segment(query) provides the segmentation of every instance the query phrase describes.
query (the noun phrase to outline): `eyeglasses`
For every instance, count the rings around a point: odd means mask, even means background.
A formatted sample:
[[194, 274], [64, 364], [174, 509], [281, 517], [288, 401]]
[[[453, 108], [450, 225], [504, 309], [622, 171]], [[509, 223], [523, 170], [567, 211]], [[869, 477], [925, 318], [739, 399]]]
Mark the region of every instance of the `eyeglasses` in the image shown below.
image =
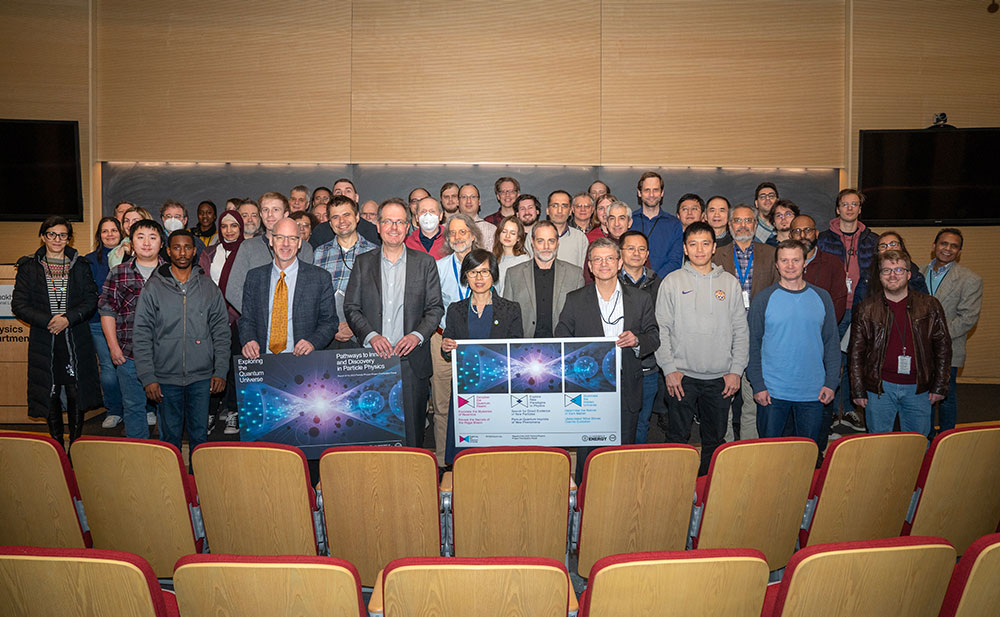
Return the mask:
[[52, 240], [67, 240], [70, 234], [66, 233], [61, 233], [53, 232], [49, 231], [44, 234], [47, 239]]
[[448, 233], [448, 237], [465, 237], [470, 235], [470, 231], [467, 229], [458, 229], [454, 230], [450, 230]]
[[380, 224], [387, 227], [398, 227], [407, 225], [407, 220], [388, 220], [384, 219], [380, 220]]
[[745, 218], [733, 218], [731, 222], [739, 224], [742, 223], [749, 224], [753, 223], [755, 219], [752, 217], [749, 217]]
[[465, 274], [470, 278], [485, 278], [489, 276], [491, 277], [492, 273], [488, 270], [470, 270]]
[[880, 272], [882, 276], [889, 276], [890, 274], [901, 275], [909, 270], [908, 268], [902, 267], [896, 267], [892, 268], [881, 268]]
[[507, 196], [512, 195], [518, 195], [519, 193], [518, 191], [514, 190], [507, 189], [503, 189], [503, 190], [498, 191], [498, 194]]
[[287, 243], [293, 243], [299, 240], [299, 236], [281, 235], [276, 234], [272, 234], [272, 241], [276, 242]]
[[648, 250], [646, 247], [636, 246], [631, 246], [625, 247], [621, 250], [630, 253], [644, 254], [648, 252]]
[[817, 231], [817, 228], [813, 227], [803, 227], [799, 228], [791, 229], [789, 233], [793, 236], [798, 236], [811, 233]]
[[776, 213], [774, 216], [779, 219], [792, 218], [795, 216], [794, 212], [790, 211], [786, 211], [788, 212], [784, 212]]
[[606, 256], [604, 257], [592, 257], [588, 260], [592, 263], [598, 264], [602, 263], [607, 264], [612, 264], [618, 261], [619, 257], [617, 256]]
[[856, 208], [861, 206], [861, 205], [860, 201], [851, 201], [849, 202], [845, 201], [840, 203], [841, 207], [854, 207]]
[[758, 200], [774, 200], [777, 198], [777, 194], [773, 192], [769, 193], [762, 193], [758, 194]]
[[884, 242], [877, 245], [879, 250], [883, 250], [900, 247], [900, 242], [896, 241], [892, 241], [888, 242]]

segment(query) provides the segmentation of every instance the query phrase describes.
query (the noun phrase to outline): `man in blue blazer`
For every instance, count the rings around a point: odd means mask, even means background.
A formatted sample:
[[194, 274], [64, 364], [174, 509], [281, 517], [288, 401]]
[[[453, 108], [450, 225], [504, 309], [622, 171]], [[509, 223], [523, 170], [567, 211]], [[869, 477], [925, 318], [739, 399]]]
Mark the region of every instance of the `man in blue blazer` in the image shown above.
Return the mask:
[[339, 322], [335, 307], [334, 294], [329, 273], [317, 266], [300, 261], [297, 257], [301, 242], [295, 220], [284, 218], [275, 223], [270, 240], [273, 257], [272, 263], [249, 270], [243, 290], [243, 311], [238, 323], [243, 355], [253, 360], [263, 353], [292, 353], [296, 355], [307, 355], [314, 350], [326, 348], [333, 339]]

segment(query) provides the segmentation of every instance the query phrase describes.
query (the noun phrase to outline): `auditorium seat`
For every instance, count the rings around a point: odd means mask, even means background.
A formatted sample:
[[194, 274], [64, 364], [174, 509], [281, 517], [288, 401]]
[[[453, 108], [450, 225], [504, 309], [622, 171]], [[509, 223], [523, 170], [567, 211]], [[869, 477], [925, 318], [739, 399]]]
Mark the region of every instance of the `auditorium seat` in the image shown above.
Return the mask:
[[917, 432], [846, 435], [832, 443], [821, 467], [816, 473], [800, 535], [800, 546], [825, 543], [870, 540], [898, 536], [908, 508], [914, 486], [927, 445], [927, 438]]
[[197, 446], [191, 454], [208, 544], [213, 553], [248, 555], [316, 555], [322, 538], [322, 519], [316, 507], [315, 494], [309, 483], [307, 460], [300, 449], [287, 445], [259, 442], [211, 442]]
[[699, 461], [698, 451], [690, 445], [647, 444], [599, 448], [591, 452], [586, 461], [576, 509], [578, 536], [578, 575], [586, 577], [597, 560], [609, 555], [650, 551], [683, 550], [685, 546]]
[[817, 457], [817, 447], [814, 441], [796, 436], [731, 442], [719, 447], [713, 454], [708, 474], [698, 479], [697, 498], [690, 529], [692, 548], [751, 548], [761, 551], [766, 557], [771, 571], [784, 567], [795, 548]]
[[438, 467], [433, 453], [422, 449], [399, 447], [335, 447], [324, 451], [319, 464], [325, 521], [330, 555], [348, 560], [357, 567], [363, 586], [373, 586], [378, 572], [394, 559], [405, 557], [428, 557], [441, 555], [441, 520], [437, 484]]
[[68, 459], [62, 447], [48, 436], [28, 433], [0, 432], [0, 545], [24, 545], [57, 548], [82, 548], [91, 546], [91, 540], [76, 480]]
[[[700, 549], [702, 550], [651, 552], [615, 555], [599, 559], [590, 570], [588, 588], [580, 598], [580, 617], [633, 617], [639, 615], [646, 617], [758, 617], [761, 612], [769, 577], [768, 565], [762, 553], [751, 549]], [[700, 462], [696, 456], [695, 469]]]
[[790, 560], [780, 583], [769, 588], [761, 617], [937, 617], [955, 561], [955, 550], [945, 539], [930, 537], [899, 537], [870, 541], [812, 545], [795, 553]]
[[73, 464], [82, 497], [87, 505], [87, 517], [95, 548], [124, 551], [136, 554], [147, 560], [159, 578], [171, 578], [176, 559], [200, 551], [204, 534], [193, 478], [186, 471], [180, 451], [172, 444], [151, 440], [89, 436], [80, 438], [73, 446]]
[[0, 614], [12, 617], [174, 617], [178, 615], [174, 594], [162, 590], [150, 565], [139, 556], [124, 552], [95, 549], [58, 549], [3, 545], [0, 549]]
[[178, 606], [183, 617], [217, 615], [248, 617], [272, 617], [282, 615], [349, 617], [365, 617], [360, 578], [353, 564], [340, 559], [311, 556], [243, 556], [214, 554], [186, 556], [178, 561], [174, 575], [174, 582]]
[[438, 558], [410, 558], [394, 560], [380, 573], [368, 605], [369, 614], [375, 617], [473, 616], [478, 617], [565, 617], [578, 611], [577, 599], [564, 564], [558, 560], [526, 557], [464, 558]]
[[487, 447], [464, 450], [454, 458], [452, 482], [451, 511], [455, 556], [460, 557], [548, 557], [563, 562], [566, 558], [568, 537], [570, 457], [565, 450], [543, 447]]
[[983, 537], [972, 543], [963, 555], [955, 569], [946, 593], [940, 617], [995, 617], [1000, 611], [1000, 533], [994, 533]]
[[903, 534], [940, 536], [948, 539], [961, 555], [975, 539], [997, 531], [1000, 523], [1000, 425], [952, 429], [941, 433], [933, 440], [926, 454], [918, 476], [909, 514], [903, 528]]

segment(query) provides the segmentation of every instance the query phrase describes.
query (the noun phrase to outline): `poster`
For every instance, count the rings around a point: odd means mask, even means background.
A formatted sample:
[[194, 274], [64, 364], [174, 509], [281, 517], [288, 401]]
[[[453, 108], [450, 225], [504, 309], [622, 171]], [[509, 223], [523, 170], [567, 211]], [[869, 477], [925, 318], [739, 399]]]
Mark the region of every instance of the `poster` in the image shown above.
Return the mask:
[[575, 338], [571, 339], [500, 339], [459, 341], [453, 357], [453, 407], [456, 425], [455, 438], [457, 447], [529, 445], [570, 447], [620, 444], [620, 351], [613, 338]]
[[253, 361], [238, 355], [233, 358], [242, 441], [264, 441], [293, 445], [303, 450], [309, 459], [317, 459], [325, 448], [336, 445], [403, 445], [404, 431], [399, 358], [382, 359], [371, 349], [316, 350], [307, 356], [265, 354]]

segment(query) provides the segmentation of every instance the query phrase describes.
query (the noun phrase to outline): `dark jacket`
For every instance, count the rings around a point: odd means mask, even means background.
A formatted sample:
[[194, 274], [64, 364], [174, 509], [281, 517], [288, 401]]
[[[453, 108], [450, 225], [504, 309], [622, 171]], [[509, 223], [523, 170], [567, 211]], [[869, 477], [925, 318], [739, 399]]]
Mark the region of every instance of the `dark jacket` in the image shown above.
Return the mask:
[[[99, 297], [110, 270], [108, 260], [109, 253], [112, 249], [107, 248], [102, 245], [85, 257], [89, 265], [97, 290]], [[91, 317], [90, 322], [100, 324], [100, 317], [99, 313], [95, 311], [94, 315]]]
[[[29, 325], [27, 397], [29, 417], [46, 418], [50, 406], [53, 382], [52, 369], [52, 355], [54, 336], [48, 332], [47, 326], [52, 317], [42, 260], [46, 254], [44, 245], [32, 255], [22, 257], [17, 263], [17, 272], [11, 303], [13, 315]], [[66, 247], [65, 254], [71, 262], [67, 291], [67, 309], [64, 315], [68, 319], [67, 340], [71, 357], [75, 360], [78, 393], [77, 404], [82, 411], [102, 405], [97, 366], [97, 359], [88, 321], [96, 313], [98, 292], [87, 260], [71, 247]]]
[[[855, 287], [854, 294], [853, 306], [858, 306], [869, 294], [872, 272], [872, 266], [862, 271], [860, 279]], [[908, 284], [909, 289], [918, 291], [925, 294], [929, 294], [925, 278], [919, 267], [915, 264], [911, 262], [911, 276]]]
[[[858, 230], [859, 236], [856, 249], [859, 269], [861, 273], [865, 272], [871, 265], [878, 241], [878, 235], [873, 232], [859, 221]], [[830, 229], [821, 232], [817, 238], [817, 247], [821, 250], [834, 255], [841, 263], [845, 263], [846, 253], [839, 227], [839, 219], [834, 219], [830, 225]]]
[[[515, 302], [502, 298], [494, 292], [492, 299], [493, 322], [490, 332], [490, 338], [502, 339], [507, 338], [524, 338], [520, 305]], [[471, 294], [467, 298], [452, 303], [448, 308], [446, 314], [446, 325], [443, 331], [443, 337], [453, 339], [469, 339], [468, 318], [469, 306], [471, 302]], [[447, 360], [451, 361], [451, 354], [442, 351], [441, 355]]]
[[[753, 245], [753, 254], [754, 260], [750, 294], [751, 299], [759, 292], [778, 282], [778, 275], [775, 266], [775, 248], [755, 241]], [[724, 270], [739, 279], [735, 264], [734, 257], [735, 243], [730, 243], [722, 247], [718, 247], [712, 259], [713, 263], [722, 266]]]
[[194, 266], [183, 290], [172, 275], [169, 264], [164, 264], [155, 270], [145, 285], [139, 297], [133, 332], [133, 355], [138, 378], [144, 387], [154, 383], [184, 386], [213, 377], [225, 379], [229, 368], [231, 338], [225, 302], [221, 292], [199, 266]]
[[[834, 256], [821, 250], [817, 249], [812, 261], [806, 264], [804, 271], [804, 278], [807, 282], [825, 290], [830, 294], [834, 307], [836, 320], [839, 324], [846, 310], [847, 290], [843, 264]], [[855, 305], [861, 300], [857, 299]]]
[[[629, 277], [625, 275], [624, 270], [620, 271], [618, 277], [620, 282], [623, 286], [627, 286], [645, 291], [649, 294], [655, 311], [658, 293], [661, 284], [663, 279], [659, 277], [655, 271], [648, 267], [644, 267], [642, 277], [638, 283], [632, 281]], [[642, 367], [645, 374], [657, 369], [657, 362], [654, 355], [650, 355], [642, 358]]]
[[[330, 274], [322, 268], [299, 261], [291, 308], [292, 326], [292, 340], [296, 343], [303, 339], [309, 341], [316, 350], [325, 349], [333, 339], [339, 322], [336, 312], [333, 289]], [[273, 263], [251, 269], [248, 273], [244, 287], [243, 312], [239, 319], [239, 331], [241, 347], [252, 340], [257, 342], [262, 353], [266, 353], [268, 346], [268, 329], [271, 317], [268, 306], [272, 293], [270, 287], [272, 271], [274, 267]]]
[[[938, 300], [926, 294], [910, 289], [907, 298], [907, 312], [913, 335], [914, 347], [912, 364], [915, 370], [917, 394], [928, 391], [936, 394], [947, 395], [952, 353], [950, 336], [947, 328], [944, 311]], [[867, 392], [882, 393], [882, 371], [890, 330], [893, 326], [893, 314], [884, 295], [868, 297], [853, 310], [848, 361], [852, 398], [863, 398]]]

